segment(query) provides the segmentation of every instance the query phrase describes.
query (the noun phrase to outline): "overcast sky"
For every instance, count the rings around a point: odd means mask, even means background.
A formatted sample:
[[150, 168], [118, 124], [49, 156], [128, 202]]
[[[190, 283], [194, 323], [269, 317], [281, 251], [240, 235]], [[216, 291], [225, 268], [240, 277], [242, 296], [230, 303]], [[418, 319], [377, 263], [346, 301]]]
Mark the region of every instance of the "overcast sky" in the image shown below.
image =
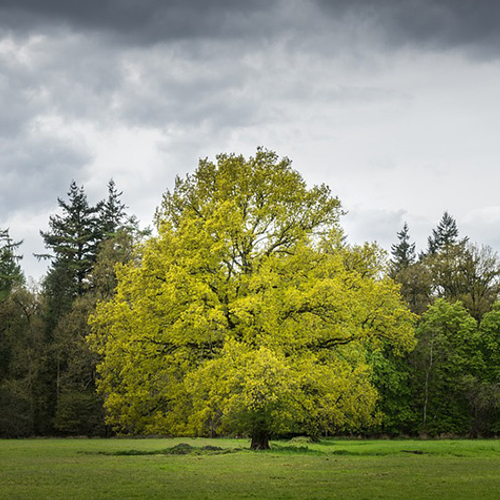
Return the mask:
[[342, 220], [351, 242], [376, 241], [388, 249], [406, 220], [419, 249], [425, 248], [427, 236], [447, 209], [456, 219], [462, 235], [500, 251], [500, 2], [489, 0], [98, 0], [0, 0], [0, 228], [10, 228], [12, 238], [25, 240], [21, 250], [26, 274], [39, 278], [45, 270], [30, 254], [45, 251], [38, 230], [47, 229], [48, 217], [57, 211], [57, 197], [65, 197], [72, 179], [84, 186], [92, 203], [106, 196], [106, 183], [113, 178], [131, 212], [138, 216], [143, 226], [150, 225], [164, 190], [172, 187], [174, 177], [195, 170], [199, 158], [227, 151], [251, 155], [259, 144], [289, 158], [310, 184], [327, 183], [349, 213]]

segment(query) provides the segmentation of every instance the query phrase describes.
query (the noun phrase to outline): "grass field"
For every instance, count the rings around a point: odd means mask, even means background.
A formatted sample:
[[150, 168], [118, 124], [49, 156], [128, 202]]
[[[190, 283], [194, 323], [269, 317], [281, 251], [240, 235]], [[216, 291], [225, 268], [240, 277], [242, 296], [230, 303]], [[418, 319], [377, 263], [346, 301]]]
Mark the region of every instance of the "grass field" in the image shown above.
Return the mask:
[[[465, 441], [459, 440], [426, 441], [406, 440], [326, 440], [316, 444], [273, 442], [274, 449], [268, 452], [232, 451], [236, 448], [248, 447], [249, 441], [228, 439], [182, 439], [64, 439], [0, 440], [0, 499], [23, 499], [175, 499], [179, 498], [200, 499], [240, 498], [273, 499], [324, 499], [328, 498], [351, 499], [500, 499], [500, 441], [490, 440]], [[196, 448], [183, 450], [178, 443], [186, 443]], [[202, 449], [207, 446], [219, 447], [223, 450]]]

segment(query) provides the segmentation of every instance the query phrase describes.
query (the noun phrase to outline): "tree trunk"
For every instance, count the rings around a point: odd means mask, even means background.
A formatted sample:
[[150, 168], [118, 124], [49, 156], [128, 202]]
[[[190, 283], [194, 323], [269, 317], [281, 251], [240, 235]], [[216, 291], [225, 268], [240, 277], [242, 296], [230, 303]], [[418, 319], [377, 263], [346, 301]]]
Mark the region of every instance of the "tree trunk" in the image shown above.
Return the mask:
[[429, 390], [429, 383], [433, 366], [433, 339], [431, 339], [430, 346], [430, 357], [428, 369], [426, 369], [425, 375], [424, 394], [423, 417], [422, 428], [425, 433], [427, 430], [427, 414], [428, 410]]
[[251, 437], [251, 443], [250, 450], [270, 450], [269, 437], [269, 432], [261, 430], [256, 430], [258, 431], [254, 431]]

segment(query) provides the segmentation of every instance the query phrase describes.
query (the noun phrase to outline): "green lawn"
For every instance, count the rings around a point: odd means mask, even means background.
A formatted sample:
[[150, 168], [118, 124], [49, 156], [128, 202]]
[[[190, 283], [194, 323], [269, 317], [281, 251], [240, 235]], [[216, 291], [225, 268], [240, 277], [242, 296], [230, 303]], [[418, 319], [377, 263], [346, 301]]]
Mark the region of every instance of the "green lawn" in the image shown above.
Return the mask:
[[[405, 440], [325, 440], [318, 444], [295, 443], [295, 449], [286, 442], [272, 442], [275, 448], [268, 452], [252, 452], [245, 450], [228, 453], [200, 450], [207, 445], [228, 449], [248, 447], [248, 441], [225, 439], [116, 439], [106, 440], [66, 439], [0, 440], [0, 499], [95, 499], [106, 498], [129, 499], [215, 499], [226, 498], [319, 499], [328, 498], [351, 499], [498, 499], [500, 495], [500, 441], [490, 440], [465, 441], [459, 440], [427, 441]], [[161, 453], [182, 442], [197, 448], [184, 456]]]

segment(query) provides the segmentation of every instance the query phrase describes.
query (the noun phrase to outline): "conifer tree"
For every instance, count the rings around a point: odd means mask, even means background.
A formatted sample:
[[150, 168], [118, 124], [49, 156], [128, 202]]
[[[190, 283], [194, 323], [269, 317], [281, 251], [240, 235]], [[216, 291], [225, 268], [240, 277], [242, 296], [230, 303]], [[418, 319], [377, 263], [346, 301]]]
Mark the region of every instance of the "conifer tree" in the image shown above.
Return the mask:
[[428, 249], [427, 254], [431, 255], [435, 254], [445, 247], [457, 244], [460, 242], [458, 238], [459, 233], [455, 219], [446, 211], [445, 211], [436, 229], [432, 229], [432, 234], [428, 239]]
[[427, 307], [431, 300], [431, 287], [432, 281], [427, 268], [421, 260], [417, 262], [415, 243], [410, 243], [409, 229], [406, 221], [401, 231], [397, 233], [398, 240], [397, 244], [392, 245], [391, 249], [392, 259], [390, 264], [389, 273], [390, 277], [401, 285], [401, 293], [412, 311], [420, 315]]
[[124, 192], [118, 192], [114, 181], [112, 178], [108, 184], [108, 197], [103, 202], [100, 209], [100, 214], [99, 221], [100, 229], [105, 239], [116, 233], [127, 221], [126, 208], [128, 207], [119, 199]]
[[49, 222], [50, 230], [46, 232], [40, 232], [45, 244], [53, 253], [52, 267], [49, 272], [49, 279], [51, 274], [58, 274], [58, 280], [63, 279], [70, 288], [66, 290], [73, 298], [83, 294], [85, 278], [95, 261], [99, 244], [102, 237], [98, 224], [99, 220], [98, 215], [101, 208], [102, 202], [95, 206], [89, 205], [83, 186], [79, 188], [73, 180], [68, 193], [68, 202], [58, 198], [58, 203], [62, 210], [62, 215], [54, 215], [50, 217]]
[[9, 229], [5, 230], [0, 230], [0, 300], [7, 296], [15, 285], [23, 284], [24, 279], [23, 274], [19, 264], [21, 257], [16, 254], [16, 250], [20, 246], [22, 242], [14, 242], [9, 234]]
[[43, 290], [46, 304], [45, 315], [45, 340], [47, 348], [47, 355], [40, 371], [43, 382], [43, 392], [46, 396], [43, 411], [43, 420], [47, 423], [43, 433], [52, 433], [55, 414], [62, 395], [62, 382], [67, 369], [73, 343], [77, 341], [74, 331], [68, 329], [66, 317], [70, 314], [76, 299], [84, 296], [87, 289], [87, 275], [94, 264], [102, 236], [99, 226], [99, 214], [102, 202], [93, 207], [89, 204], [84, 189], [72, 181], [66, 199], [57, 198], [61, 213], [49, 217], [49, 230], [39, 232], [51, 254], [43, 256], [51, 259], [51, 264], [43, 284]]
[[407, 223], [405, 222], [401, 231], [397, 233], [398, 240], [397, 244], [392, 245], [391, 249], [391, 253], [393, 257], [391, 263], [391, 274], [394, 278], [400, 271], [407, 268], [415, 263], [416, 259], [415, 243], [410, 243], [409, 228]]

